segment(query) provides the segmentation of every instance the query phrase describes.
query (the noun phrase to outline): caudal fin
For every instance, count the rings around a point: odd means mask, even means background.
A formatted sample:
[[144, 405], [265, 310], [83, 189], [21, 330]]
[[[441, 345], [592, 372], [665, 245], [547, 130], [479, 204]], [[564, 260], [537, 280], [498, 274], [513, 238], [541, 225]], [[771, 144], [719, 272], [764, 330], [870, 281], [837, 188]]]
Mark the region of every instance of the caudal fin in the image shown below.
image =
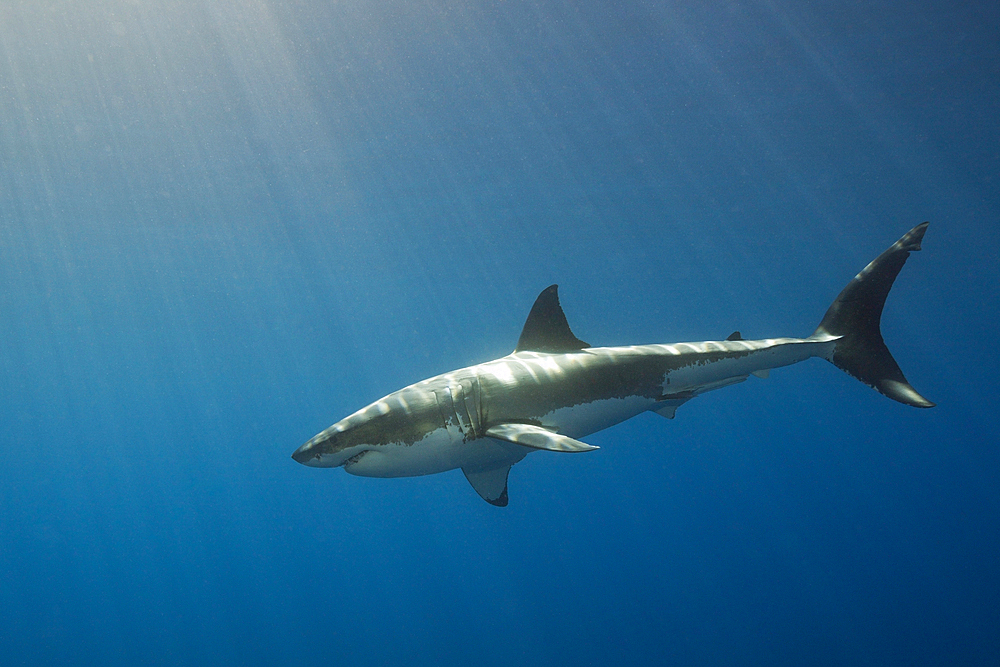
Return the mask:
[[936, 405], [923, 397], [909, 384], [884, 342], [880, 329], [880, 319], [888, 293], [911, 251], [920, 251], [922, 239], [929, 223], [925, 222], [913, 228], [860, 272], [843, 290], [830, 307], [813, 336], [821, 337], [827, 334], [838, 337], [831, 360], [839, 368], [888, 397], [905, 404], [917, 407], [928, 408]]

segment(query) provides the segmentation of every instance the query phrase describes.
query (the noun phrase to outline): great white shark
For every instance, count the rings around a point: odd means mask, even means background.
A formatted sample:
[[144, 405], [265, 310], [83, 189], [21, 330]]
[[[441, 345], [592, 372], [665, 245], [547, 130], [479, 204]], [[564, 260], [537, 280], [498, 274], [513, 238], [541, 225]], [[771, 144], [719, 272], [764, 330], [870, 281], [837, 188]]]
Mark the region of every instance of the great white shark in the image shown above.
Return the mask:
[[916, 226], [858, 273], [835, 299], [816, 330], [809, 337], [744, 340], [737, 331], [725, 340], [617, 347], [592, 347], [572, 334], [553, 284], [539, 295], [528, 316], [514, 352], [502, 358], [435, 376], [391, 393], [320, 432], [292, 454], [294, 460], [312, 467], [342, 467], [350, 474], [371, 477], [402, 477], [432, 474], [460, 468], [479, 495], [494, 506], [508, 505], [507, 479], [511, 467], [533, 451], [582, 452], [598, 449], [579, 439], [648, 411], [673, 419], [678, 407], [699, 395], [746, 380], [751, 375], [765, 377], [770, 369], [791, 365], [813, 357], [823, 358], [893, 400], [920, 408], [934, 407], [908, 383], [884, 342], [879, 325], [887, 295], [910, 252], [920, 250], [927, 223]]

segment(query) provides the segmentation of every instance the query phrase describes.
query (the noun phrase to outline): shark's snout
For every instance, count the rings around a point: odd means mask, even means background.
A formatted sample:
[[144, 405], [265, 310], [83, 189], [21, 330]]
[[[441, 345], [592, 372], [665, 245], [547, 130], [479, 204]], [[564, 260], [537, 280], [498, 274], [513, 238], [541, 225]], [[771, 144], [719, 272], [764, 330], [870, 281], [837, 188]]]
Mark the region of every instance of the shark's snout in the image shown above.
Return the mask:
[[345, 462], [354, 452], [345, 451], [339, 440], [340, 431], [333, 432], [329, 429], [307, 441], [292, 454], [292, 458], [299, 463], [310, 467], [329, 468], [342, 466]]
[[291, 456], [294, 460], [304, 465], [311, 466], [318, 466], [322, 452], [322, 448], [315, 440], [311, 440], [297, 449]]

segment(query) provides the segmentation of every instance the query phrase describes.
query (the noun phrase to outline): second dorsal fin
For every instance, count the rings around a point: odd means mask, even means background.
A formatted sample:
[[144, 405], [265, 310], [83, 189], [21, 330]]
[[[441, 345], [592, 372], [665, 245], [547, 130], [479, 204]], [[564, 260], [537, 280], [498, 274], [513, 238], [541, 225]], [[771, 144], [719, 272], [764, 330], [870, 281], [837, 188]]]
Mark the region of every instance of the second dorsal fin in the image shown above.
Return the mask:
[[579, 340], [571, 331], [558, 299], [558, 285], [551, 285], [538, 296], [528, 316], [514, 352], [531, 351], [535, 352], [556, 353], [569, 352], [589, 347], [589, 343]]

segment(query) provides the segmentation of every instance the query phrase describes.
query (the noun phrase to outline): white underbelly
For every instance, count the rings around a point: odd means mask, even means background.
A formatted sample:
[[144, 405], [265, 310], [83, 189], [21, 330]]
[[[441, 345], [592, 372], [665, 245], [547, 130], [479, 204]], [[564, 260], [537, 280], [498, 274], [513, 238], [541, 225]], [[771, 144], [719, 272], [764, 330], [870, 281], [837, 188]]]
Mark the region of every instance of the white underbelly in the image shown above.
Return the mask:
[[485, 437], [463, 442], [463, 437], [443, 428], [429, 433], [425, 438], [411, 445], [393, 444], [380, 446], [370, 449], [344, 465], [345, 470], [352, 475], [385, 478], [418, 476], [438, 473], [459, 468], [474, 469], [488, 469], [504, 465], [511, 465], [522, 459], [530, 450], [519, 446]]
[[627, 420], [651, 408], [656, 402], [651, 399], [640, 396], [631, 396], [623, 399], [617, 398], [599, 400], [575, 406], [557, 409], [541, 418], [542, 426], [556, 430], [560, 434], [573, 438], [581, 438]]

